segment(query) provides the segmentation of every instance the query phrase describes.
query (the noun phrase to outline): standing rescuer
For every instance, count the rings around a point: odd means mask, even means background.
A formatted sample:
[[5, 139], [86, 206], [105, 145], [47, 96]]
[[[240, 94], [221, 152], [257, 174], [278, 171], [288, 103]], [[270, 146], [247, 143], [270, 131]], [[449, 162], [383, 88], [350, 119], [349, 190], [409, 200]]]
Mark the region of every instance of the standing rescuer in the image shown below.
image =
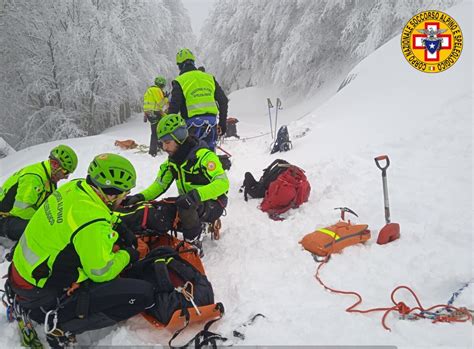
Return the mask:
[[144, 95], [144, 102], [143, 106], [144, 112], [144, 122], [150, 121], [151, 131], [149, 154], [155, 157], [158, 151], [158, 144], [156, 132], [156, 127], [160, 119], [165, 113], [168, 106], [168, 99], [164, 90], [166, 83], [166, 78], [159, 76], [154, 79], [154, 85], [149, 87]]
[[69, 174], [76, 169], [78, 162], [77, 156], [73, 149], [65, 145], [59, 145], [51, 150], [48, 160], [28, 166], [18, 171], [8, 178], [4, 184], [0, 188], [0, 236], [5, 236], [12, 240], [17, 241], [23, 233], [29, 221], [41, 205], [57, 188], [57, 184], [59, 180], [68, 178]]
[[176, 61], [180, 71], [179, 75], [172, 83], [172, 88], [170, 104], [168, 112], [171, 114], [180, 113], [186, 123], [190, 133], [200, 139], [204, 140], [212, 151], [215, 150], [218, 133], [224, 135], [226, 131], [226, 125], [228, 106], [228, 99], [223, 90], [212, 75], [200, 70], [195, 67], [195, 57], [189, 49], [185, 48], [177, 52]]
[[[122, 320], [127, 319], [153, 305], [153, 286], [145, 281], [118, 277], [124, 268], [139, 258], [134, 234], [120, 224], [112, 212], [121, 202], [127, 193], [135, 186], [136, 174], [134, 167], [127, 159], [115, 154], [102, 154], [95, 157], [89, 166], [87, 178], [74, 180], [66, 184], [53, 193], [32, 218], [14, 251], [13, 261], [9, 270], [8, 282], [22, 308], [26, 309], [32, 319], [40, 323], [47, 322], [47, 340], [52, 347], [66, 346], [75, 340], [75, 335], [87, 331], [110, 326]], [[57, 317], [57, 326], [53, 320], [53, 315]]]

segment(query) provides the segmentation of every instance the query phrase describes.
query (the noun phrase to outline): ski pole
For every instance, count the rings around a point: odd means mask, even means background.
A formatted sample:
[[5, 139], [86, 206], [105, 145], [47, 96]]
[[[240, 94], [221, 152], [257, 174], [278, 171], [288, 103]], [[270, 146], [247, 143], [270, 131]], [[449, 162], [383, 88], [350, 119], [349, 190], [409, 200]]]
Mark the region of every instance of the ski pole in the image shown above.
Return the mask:
[[272, 137], [272, 139], [274, 138], [273, 133], [272, 121], [271, 112], [271, 108], [273, 108], [273, 106], [271, 102], [270, 98], [267, 98], [268, 109], [270, 125], [270, 131], [271, 131], [270, 133]]
[[277, 126], [278, 110], [282, 110], [281, 105], [281, 100], [278, 98], [277, 97], [276, 104], [275, 121], [275, 129], [274, 127], [275, 135], [275, 139], [277, 136], [277, 132], [278, 128]]

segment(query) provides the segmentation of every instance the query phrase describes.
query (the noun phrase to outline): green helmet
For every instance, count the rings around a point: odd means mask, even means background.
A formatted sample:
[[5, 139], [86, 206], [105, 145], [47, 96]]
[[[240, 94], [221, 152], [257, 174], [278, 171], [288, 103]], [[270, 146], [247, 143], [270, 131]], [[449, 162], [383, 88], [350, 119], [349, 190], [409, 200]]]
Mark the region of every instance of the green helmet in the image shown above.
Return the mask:
[[168, 114], [161, 118], [157, 126], [157, 133], [159, 141], [171, 140], [175, 140], [177, 143], [182, 144], [188, 136], [188, 131], [186, 123], [180, 115], [176, 114]]
[[186, 60], [190, 60], [195, 61], [195, 58], [193, 54], [189, 49], [185, 48], [180, 50], [179, 50], [176, 56], [176, 63], [179, 64], [180, 64], [186, 61]]
[[62, 168], [70, 173], [72, 173], [77, 168], [78, 160], [77, 156], [73, 149], [66, 145], [59, 145], [51, 150], [49, 157], [59, 162], [61, 167]]
[[156, 86], [161, 87], [165, 87], [166, 85], [166, 79], [162, 76], [157, 76], [154, 81]]
[[88, 171], [91, 181], [98, 187], [104, 189], [111, 188], [116, 189], [122, 192], [131, 190], [136, 184], [136, 172], [133, 166], [129, 160], [119, 155], [110, 153], [105, 153], [96, 156], [90, 164]]

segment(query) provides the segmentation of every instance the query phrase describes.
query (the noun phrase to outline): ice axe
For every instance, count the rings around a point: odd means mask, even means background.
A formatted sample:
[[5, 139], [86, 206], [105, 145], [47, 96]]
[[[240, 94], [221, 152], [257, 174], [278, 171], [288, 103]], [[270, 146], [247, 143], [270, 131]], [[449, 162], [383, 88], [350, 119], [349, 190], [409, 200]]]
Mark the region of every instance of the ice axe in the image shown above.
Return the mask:
[[[397, 223], [391, 223], [390, 218], [389, 200], [388, 196], [387, 177], [386, 171], [390, 164], [389, 156], [385, 155], [381, 155], [374, 159], [377, 166], [382, 172], [383, 190], [384, 198], [385, 216], [386, 224], [380, 231], [377, 239], [377, 243], [381, 245], [389, 243], [399, 238], [400, 238], [400, 225]], [[386, 162], [385, 166], [381, 166], [380, 162], [385, 160]]]

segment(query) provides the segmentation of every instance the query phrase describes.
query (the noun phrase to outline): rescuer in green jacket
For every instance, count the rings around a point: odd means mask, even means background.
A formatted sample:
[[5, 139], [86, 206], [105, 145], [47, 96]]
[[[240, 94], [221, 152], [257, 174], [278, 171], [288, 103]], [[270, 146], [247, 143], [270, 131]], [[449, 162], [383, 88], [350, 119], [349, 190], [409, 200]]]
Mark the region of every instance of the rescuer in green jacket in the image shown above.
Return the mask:
[[[30, 311], [30, 317], [37, 322], [47, 322], [44, 314], [50, 310], [57, 315], [57, 330], [50, 331], [47, 338], [51, 346], [65, 345], [74, 340], [74, 335], [87, 331], [109, 326], [134, 315], [153, 305], [153, 286], [145, 281], [118, 277], [125, 267], [139, 259], [135, 235], [120, 223], [118, 218], [111, 213], [136, 184], [136, 173], [134, 167], [127, 159], [115, 154], [102, 154], [95, 157], [89, 166], [87, 179], [76, 179], [62, 186], [51, 195], [32, 218], [15, 249], [8, 280], [13, 290], [20, 298], [20, 305]], [[69, 289], [68, 297], [64, 291]], [[49, 321], [47, 327], [51, 330]], [[84, 301], [87, 305], [84, 309]]]
[[229, 188], [229, 181], [220, 161], [217, 155], [208, 148], [206, 143], [197, 139], [193, 136], [189, 136], [186, 124], [182, 117], [176, 114], [170, 114], [163, 117], [159, 122], [157, 130], [158, 136], [163, 145], [163, 150], [169, 154], [168, 159], [161, 164], [156, 180], [146, 189], [140, 193], [127, 197], [123, 204], [130, 205], [140, 202], [152, 200], [165, 193], [175, 180], [179, 194], [176, 203], [182, 227], [182, 232], [186, 240], [193, 243], [200, 249], [201, 222], [213, 223], [219, 219], [227, 204], [227, 192]]
[[226, 134], [226, 127], [228, 107], [228, 99], [223, 90], [213, 76], [195, 67], [195, 56], [189, 49], [184, 48], [179, 50], [176, 56], [176, 60], [180, 73], [172, 83], [172, 87], [170, 103], [168, 113], [180, 113], [189, 128], [189, 133], [206, 142], [211, 150], [215, 150], [218, 133], [222, 135]]
[[65, 179], [76, 169], [78, 162], [77, 156], [73, 149], [65, 145], [59, 145], [51, 150], [48, 160], [36, 164], [30, 165], [18, 171], [11, 176], [6, 181], [0, 188], [0, 236], [5, 236], [12, 240], [17, 241], [24, 231], [28, 222], [41, 205], [47, 198], [57, 187], [57, 182], [62, 179]]
[[149, 121], [151, 128], [151, 133], [149, 150], [149, 154], [155, 157], [158, 151], [158, 141], [156, 131], [157, 124], [161, 117], [166, 113], [168, 106], [168, 98], [164, 89], [166, 85], [166, 78], [159, 76], [154, 79], [154, 85], [149, 87], [148, 88], [144, 95], [144, 101], [143, 105], [144, 115], [144, 122]]

